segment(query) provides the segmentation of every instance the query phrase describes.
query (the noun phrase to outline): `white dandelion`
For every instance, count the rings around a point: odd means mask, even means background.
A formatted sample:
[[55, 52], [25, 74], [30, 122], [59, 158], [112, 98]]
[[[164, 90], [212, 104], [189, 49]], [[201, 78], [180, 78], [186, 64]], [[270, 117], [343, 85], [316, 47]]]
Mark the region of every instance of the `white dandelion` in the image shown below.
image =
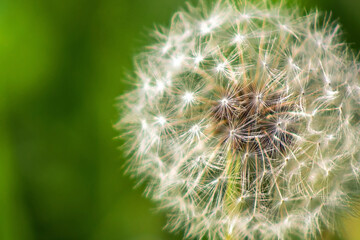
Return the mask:
[[305, 239], [320, 237], [322, 230], [335, 230], [337, 216], [352, 209], [352, 203], [359, 197], [360, 161], [360, 90], [359, 64], [350, 49], [341, 40], [339, 26], [324, 18], [316, 11], [302, 15], [300, 10], [266, 2], [257, 4], [225, 0], [220, 0], [210, 6], [202, 2], [197, 6], [188, 5], [188, 9], [177, 12], [172, 19], [171, 26], [155, 33], [155, 43], [146, 51], [136, 58], [137, 83], [135, 89], [121, 98], [121, 104], [126, 106], [119, 128], [126, 133], [130, 159], [129, 171], [147, 184], [146, 193], [169, 214], [168, 228], [172, 230], [183, 229], [187, 238], [200, 239], [205, 236], [209, 239], [288, 239], [295, 236]]

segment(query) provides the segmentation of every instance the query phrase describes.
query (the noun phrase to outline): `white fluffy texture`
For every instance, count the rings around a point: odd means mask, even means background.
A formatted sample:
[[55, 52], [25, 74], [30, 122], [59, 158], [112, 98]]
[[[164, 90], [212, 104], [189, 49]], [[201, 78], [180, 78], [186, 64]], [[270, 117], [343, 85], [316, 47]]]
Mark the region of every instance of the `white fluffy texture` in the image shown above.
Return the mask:
[[227, 1], [221, 1], [210, 6], [201, 3], [196, 7], [190, 6], [185, 10], [177, 12], [172, 19], [170, 28], [163, 28], [155, 31], [156, 43], [136, 58], [136, 89], [122, 97], [126, 112], [118, 126], [126, 132], [131, 160], [129, 171], [147, 184], [147, 195], [159, 202], [160, 207], [167, 210], [169, 218], [168, 228], [185, 230], [185, 238], [234, 239], [286, 239], [296, 234], [303, 239], [317, 236], [324, 229], [333, 230], [337, 213], [350, 208], [358, 193], [358, 180], [360, 176], [359, 147], [360, 94], [359, 67], [354, 56], [339, 39], [339, 26], [321, 18], [316, 11], [302, 17], [298, 10], [269, 4], [235, 3]]

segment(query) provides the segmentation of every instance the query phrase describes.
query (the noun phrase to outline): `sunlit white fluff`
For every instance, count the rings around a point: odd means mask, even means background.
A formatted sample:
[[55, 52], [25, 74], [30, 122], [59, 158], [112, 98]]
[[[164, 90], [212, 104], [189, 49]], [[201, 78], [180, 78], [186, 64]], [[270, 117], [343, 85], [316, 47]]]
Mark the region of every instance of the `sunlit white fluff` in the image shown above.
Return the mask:
[[296, 234], [302, 239], [319, 236], [324, 229], [335, 230], [336, 215], [350, 209], [359, 192], [360, 166], [359, 150], [360, 140], [360, 93], [359, 66], [355, 58], [339, 36], [339, 26], [326, 20], [316, 11], [303, 16], [298, 9], [285, 7], [267, 2], [258, 4], [223, 0], [210, 5], [200, 2], [198, 6], [188, 5], [188, 9], [177, 12], [173, 17], [169, 28], [160, 28], [154, 32], [156, 42], [136, 58], [136, 88], [121, 98], [121, 106], [125, 106], [123, 116], [118, 125], [123, 131], [131, 158], [129, 172], [147, 184], [146, 193], [168, 212], [168, 227], [173, 230], [184, 229], [187, 238], [200, 238], [207, 235], [209, 239], [288, 239]]

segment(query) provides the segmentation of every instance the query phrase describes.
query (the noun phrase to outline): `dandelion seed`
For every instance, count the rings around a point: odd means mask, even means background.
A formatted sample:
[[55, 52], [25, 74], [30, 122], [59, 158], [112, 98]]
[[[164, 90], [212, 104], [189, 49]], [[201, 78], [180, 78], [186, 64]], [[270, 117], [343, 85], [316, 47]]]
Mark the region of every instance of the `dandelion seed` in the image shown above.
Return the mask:
[[245, 38], [246, 37], [240, 34], [236, 34], [234, 38], [233, 39], [233, 43], [235, 43], [240, 44], [244, 42]]
[[225, 70], [226, 63], [220, 63], [215, 67], [217, 68], [215, 68], [217, 72], [224, 72]]
[[220, 99], [222, 100], [220, 101], [222, 106], [227, 106], [229, 104], [229, 100], [226, 98], [222, 98], [224, 99]]
[[147, 124], [146, 120], [142, 119], [144, 120], [141, 120], [141, 125], [143, 130], [146, 130], [148, 128], [148, 124]]
[[185, 104], [190, 104], [194, 102], [195, 101], [195, 97], [193, 92], [187, 92], [183, 95], [182, 99], [184, 100]]
[[249, 14], [243, 13], [244, 14], [240, 14], [240, 19], [247, 21], [248, 21], [252, 18], [251, 17]]
[[165, 90], [165, 83], [163, 81], [159, 80], [157, 80], [156, 83], [156, 88], [157, 92], [161, 93], [162, 92]]
[[168, 52], [168, 51], [171, 47], [171, 43], [169, 42], [167, 42], [162, 49], [162, 53], [164, 54]]
[[202, 22], [200, 26], [200, 30], [202, 34], [206, 34], [210, 32], [211, 31], [211, 27], [209, 26], [207, 22]]
[[160, 125], [160, 126], [164, 126], [167, 122], [166, 118], [160, 115], [161, 116], [155, 117], [156, 123]]
[[150, 90], [150, 84], [147, 82], [145, 82], [143, 86], [144, 91], [146, 92]]
[[204, 57], [203, 56], [199, 54], [199, 55], [196, 56], [194, 60], [194, 63], [198, 65], [198, 64], [204, 60]]
[[179, 55], [181, 56], [174, 57], [172, 63], [173, 67], [177, 68], [180, 67], [184, 59], [184, 56], [183, 55]]

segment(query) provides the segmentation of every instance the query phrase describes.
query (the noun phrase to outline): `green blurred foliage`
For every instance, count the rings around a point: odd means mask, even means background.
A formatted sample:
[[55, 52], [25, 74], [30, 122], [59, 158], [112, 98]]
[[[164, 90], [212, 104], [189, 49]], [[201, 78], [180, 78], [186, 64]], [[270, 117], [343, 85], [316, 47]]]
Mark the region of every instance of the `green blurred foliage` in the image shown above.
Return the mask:
[[[155, 205], [142, 196], [143, 187], [133, 189], [135, 182], [123, 174], [124, 159], [118, 148], [122, 142], [114, 139], [118, 134], [112, 127], [119, 117], [115, 98], [130, 88], [131, 83], [125, 77], [132, 69], [132, 58], [149, 40], [148, 33], [155, 23], [167, 25], [174, 11], [185, 4], [183, 0], [0, 0], [0, 240], [79, 240], [83, 239], [126, 240], [151, 240], [182, 239], [181, 233], [176, 235], [163, 230], [166, 220], [163, 214], [155, 212]], [[345, 37], [357, 52], [360, 47], [360, 2], [356, 0], [308, 0], [300, 2], [303, 7], [311, 8], [317, 6], [323, 10], [332, 11], [335, 19], [339, 18], [345, 30]], [[360, 220], [347, 219], [345, 239], [360, 239], [360, 234], [356, 228]]]

